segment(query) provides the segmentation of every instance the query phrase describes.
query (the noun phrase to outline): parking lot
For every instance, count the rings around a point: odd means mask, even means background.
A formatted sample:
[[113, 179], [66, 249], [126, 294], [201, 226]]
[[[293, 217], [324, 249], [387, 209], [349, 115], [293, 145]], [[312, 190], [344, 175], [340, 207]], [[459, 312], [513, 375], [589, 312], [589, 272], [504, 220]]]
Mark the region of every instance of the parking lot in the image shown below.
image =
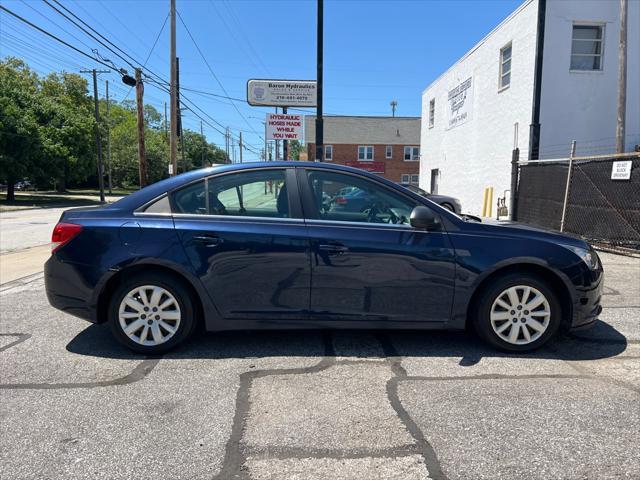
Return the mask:
[[208, 334], [161, 358], [145, 358], [129, 353], [113, 341], [108, 327], [90, 324], [50, 308], [46, 300], [41, 273], [1, 285], [0, 353], [2, 429], [0, 440], [3, 479], [35, 478], [342, 479], [383, 478], [422, 479], [573, 478], [639, 478], [640, 462], [636, 449], [640, 427], [640, 259], [602, 253], [606, 271], [605, 310], [594, 329], [565, 336], [534, 354], [511, 356], [486, 348], [471, 334], [438, 332], [247, 332]]

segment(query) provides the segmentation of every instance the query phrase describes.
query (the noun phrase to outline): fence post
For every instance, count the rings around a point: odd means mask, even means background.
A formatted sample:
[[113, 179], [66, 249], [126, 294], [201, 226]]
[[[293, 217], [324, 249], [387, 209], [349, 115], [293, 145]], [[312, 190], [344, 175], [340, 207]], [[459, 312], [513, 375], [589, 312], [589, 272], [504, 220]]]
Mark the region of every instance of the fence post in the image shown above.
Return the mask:
[[564, 226], [565, 222], [567, 205], [570, 187], [570, 183], [571, 179], [573, 164], [573, 159], [575, 155], [576, 149], [576, 141], [574, 140], [571, 145], [571, 153], [570, 153], [568, 169], [563, 205], [561, 221], [560, 228], [560, 232], [564, 232]]
[[515, 147], [512, 152], [511, 169], [511, 187], [509, 207], [509, 219], [513, 221], [517, 220], [516, 210], [517, 206], [517, 191], [518, 187], [519, 165], [518, 166], [519, 159], [519, 148]]

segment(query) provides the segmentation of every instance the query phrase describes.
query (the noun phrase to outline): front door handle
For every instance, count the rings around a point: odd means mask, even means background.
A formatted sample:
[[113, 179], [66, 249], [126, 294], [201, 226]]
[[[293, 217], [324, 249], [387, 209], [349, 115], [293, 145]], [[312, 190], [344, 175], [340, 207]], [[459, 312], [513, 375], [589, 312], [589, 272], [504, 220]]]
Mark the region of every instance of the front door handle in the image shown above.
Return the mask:
[[328, 244], [320, 244], [318, 247], [320, 251], [326, 251], [330, 255], [335, 255], [337, 256], [342, 255], [348, 252], [349, 248], [341, 244], [335, 243], [330, 243]]
[[207, 247], [214, 247], [219, 245], [224, 242], [220, 237], [213, 235], [200, 235], [198, 236], [194, 236], [193, 239], [194, 242], [203, 245]]

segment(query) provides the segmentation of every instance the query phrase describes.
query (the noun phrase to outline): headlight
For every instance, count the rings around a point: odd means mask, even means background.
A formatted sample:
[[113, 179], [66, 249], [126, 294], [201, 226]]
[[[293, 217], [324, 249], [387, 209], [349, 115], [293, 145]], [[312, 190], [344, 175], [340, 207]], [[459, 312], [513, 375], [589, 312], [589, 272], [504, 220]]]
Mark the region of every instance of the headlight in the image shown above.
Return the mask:
[[566, 248], [570, 250], [582, 259], [591, 270], [595, 270], [599, 267], [598, 257], [596, 253], [590, 248], [583, 248], [574, 246], [562, 245]]

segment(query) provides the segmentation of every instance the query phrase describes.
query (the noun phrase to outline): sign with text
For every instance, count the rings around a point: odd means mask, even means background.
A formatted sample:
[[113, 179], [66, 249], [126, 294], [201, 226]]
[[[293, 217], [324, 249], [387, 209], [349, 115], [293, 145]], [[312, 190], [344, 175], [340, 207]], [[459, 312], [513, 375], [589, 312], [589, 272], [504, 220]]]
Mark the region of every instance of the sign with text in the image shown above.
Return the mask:
[[385, 172], [385, 162], [366, 162], [352, 161], [348, 161], [344, 164], [347, 166], [358, 168], [371, 173], [384, 174]]
[[470, 77], [457, 85], [448, 92], [447, 107], [447, 130], [451, 129], [466, 122], [471, 119], [472, 115], [473, 101], [473, 79]]
[[614, 161], [612, 166], [611, 179], [614, 180], [630, 180], [632, 165], [632, 161]]
[[272, 80], [252, 79], [247, 82], [247, 101], [250, 105], [257, 106], [309, 107], [316, 107], [317, 97], [317, 82], [305, 80]]
[[302, 141], [303, 135], [303, 122], [302, 115], [278, 114], [267, 114], [266, 123], [266, 136], [267, 140], [297, 140]]

